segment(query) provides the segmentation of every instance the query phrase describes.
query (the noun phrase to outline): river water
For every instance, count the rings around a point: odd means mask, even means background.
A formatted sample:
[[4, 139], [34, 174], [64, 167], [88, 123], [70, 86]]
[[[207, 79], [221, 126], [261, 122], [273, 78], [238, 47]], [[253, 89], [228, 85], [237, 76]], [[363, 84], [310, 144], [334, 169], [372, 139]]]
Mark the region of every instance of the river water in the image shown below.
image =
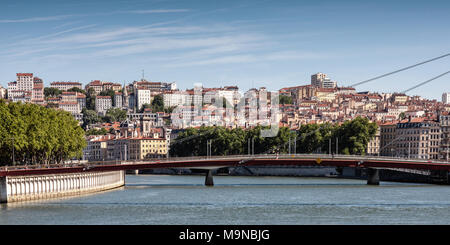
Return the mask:
[[204, 176], [126, 175], [126, 185], [122, 188], [88, 195], [41, 201], [1, 204], [0, 213], [0, 225], [26, 224], [41, 225], [91, 225], [161, 224], [166, 225], [275, 225], [332, 224], [364, 225], [381, 224], [450, 224], [450, 186], [385, 182], [381, 182], [380, 186], [369, 186], [362, 180], [336, 179], [332, 178], [278, 177], [254, 177], [214, 176], [215, 187], [204, 187]]

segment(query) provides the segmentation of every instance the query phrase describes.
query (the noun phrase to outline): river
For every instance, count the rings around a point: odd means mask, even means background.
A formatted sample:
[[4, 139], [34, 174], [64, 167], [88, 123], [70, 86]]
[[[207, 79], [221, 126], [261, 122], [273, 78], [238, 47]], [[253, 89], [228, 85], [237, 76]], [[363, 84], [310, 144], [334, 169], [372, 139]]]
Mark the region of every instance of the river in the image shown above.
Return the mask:
[[385, 182], [381, 182], [380, 186], [368, 186], [364, 180], [325, 178], [287, 177], [256, 177], [214, 176], [214, 187], [205, 187], [203, 176], [127, 175], [125, 187], [93, 194], [66, 198], [16, 203], [1, 204], [0, 213], [0, 225], [125, 225], [129, 224], [168, 225], [273, 225], [334, 224], [357, 225], [390, 224], [450, 224], [450, 186]]

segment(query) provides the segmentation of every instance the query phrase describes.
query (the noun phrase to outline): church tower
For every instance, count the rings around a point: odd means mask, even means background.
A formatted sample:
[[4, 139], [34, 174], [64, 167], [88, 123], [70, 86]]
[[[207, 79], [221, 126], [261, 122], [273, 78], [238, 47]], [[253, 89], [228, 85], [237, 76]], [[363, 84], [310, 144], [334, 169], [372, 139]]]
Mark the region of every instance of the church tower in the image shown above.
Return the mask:
[[127, 86], [124, 83], [123, 90], [123, 94], [122, 92], [123, 99], [122, 97], [123, 104], [123, 108], [127, 110], [128, 110], [129, 106], [129, 99]]

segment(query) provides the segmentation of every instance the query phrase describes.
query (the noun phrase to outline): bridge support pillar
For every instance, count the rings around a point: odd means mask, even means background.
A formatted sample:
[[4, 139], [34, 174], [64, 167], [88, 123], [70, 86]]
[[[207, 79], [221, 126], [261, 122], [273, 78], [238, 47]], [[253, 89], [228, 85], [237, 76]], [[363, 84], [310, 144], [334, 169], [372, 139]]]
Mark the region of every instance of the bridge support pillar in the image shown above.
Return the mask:
[[367, 176], [367, 184], [370, 185], [379, 185], [380, 180], [379, 177], [379, 170], [377, 169], [367, 168], [367, 172], [366, 170]]
[[0, 177], [0, 203], [6, 203], [8, 198], [7, 187], [7, 178], [5, 175], [4, 177]]
[[205, 181], [205, 186], [214, 186], [212, 171], [213, 170], [207, 170]]

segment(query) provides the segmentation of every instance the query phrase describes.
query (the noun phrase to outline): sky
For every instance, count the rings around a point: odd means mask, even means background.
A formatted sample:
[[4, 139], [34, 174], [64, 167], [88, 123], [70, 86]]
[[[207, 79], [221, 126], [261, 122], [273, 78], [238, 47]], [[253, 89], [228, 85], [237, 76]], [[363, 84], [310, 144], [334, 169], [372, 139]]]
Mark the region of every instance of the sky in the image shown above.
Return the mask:
[[[216, 87], [236, 85], [243, 91], [253, 87], [265, 87], [269, 90], [309, 84], [311, 75], [318, 72], [325, 73], [340, 86], [346, 86], [429, 59], [445, 54], [450, 53], [450, 1], [370, 1], [230, 0], [168, 0], [48, 1], [19, 1], [1, 0], [0, 8], [0, 85], [7, 88], [7, 83], [16, 80], [16, 72], [30, 72], [43, 79], [46, 86], [55, 81], [78, 81], [85, 84], [93, 80], [111, 81], [123, 84], [141, 79], [143, 75], [148, 81], [167, 82], [176, 82], [180, 89], [192, 88], [197, 82], [206, 87]], [[355, 87], [359, 91], [386, 92], [400, 92], [429, 79], [450, 70], [450, 56], [422, 66]], [[450, 74], [406, 93], [440, 101], [443, 92], [450, 92]]]

